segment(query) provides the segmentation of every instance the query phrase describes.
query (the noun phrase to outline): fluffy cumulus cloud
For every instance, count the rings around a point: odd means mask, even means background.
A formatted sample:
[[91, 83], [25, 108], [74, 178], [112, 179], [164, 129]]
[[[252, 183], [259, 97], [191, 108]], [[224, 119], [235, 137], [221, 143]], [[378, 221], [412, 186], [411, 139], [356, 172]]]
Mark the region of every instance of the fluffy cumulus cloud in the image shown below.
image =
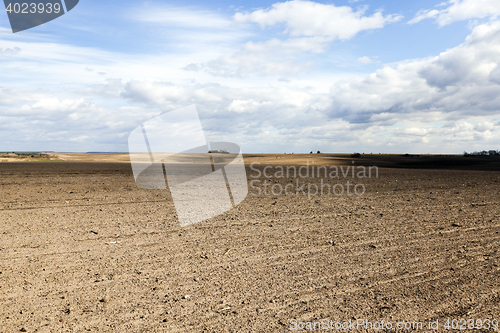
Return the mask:
[[167, 82], [144, 80], [134, 80], [126, 83], [122, 96], [132, 103], [144, 104], [167, 111], [189, 104], [196, 104], [207, 135], [214, 141], [228, 139], [232, 136], [236, 136], [242, 144], [259, 142], [264, 145], [267, 139], [261, 135], [266, 131], [273, 132], [284, 140], [291, 132], [298, 133], [302, 132], [304, 127], [314, 126], [328, 120], [324, 112], [332, 102], [327, 94], [316, 94], [309, 92], [305, 89], [277, 87], [234, 88], [218, 84], [201, 84], [189, 87], [181, 87]]
[[367, 56], [363, 56], [363, 57], [358, 58], [358, 61], [361, 63], [365, 64], [369, 64], [374, 62], [374, 60]]
[[[305, 140], [314, 134], [310, 131], [328, 120], [323, 111], [331, 104], [330, 97], [326, 94], [315, 94], [299, 88], [271, 88], [267, 87], [245, 88], [234, 88], [218, 84], [200, 84], [188, 86], [150, 79], [136, 79], [120, 84], [119, 98], [134, 106], [115, 108], [106, 108], [88, 99], [60, 100], [55, 97], [45, 97], [32, 103], [4, 109], [0, 113], [0, 119], [15, 119], [16, 123], [24, 125], [4, 129], [0, 136], [4, 143], [10, 143], [9, 137], [21, 138], [31, 144], [32, 149], [47, 149], [56, 150], [66, 144], [79, 151], [100, 150], [127, 150], [126, 139], [131, 130], [143, 122], [161, 113], [191, 104], [197, 105], [207, 138], [212, 141], [235, 141], [248, 150], [259, 149], [269, 149], [269, 139], [273, 141], [273, 149], [288, 151], [296, 146], [297, 141]], [[101, 86], [105, 90], [113, 90], [118, 88], [116, 81], [109, 81]], [[111, 142], [115, 145], [113, 149], [107, 148]], [[40, 147], [48, 144], [48, 148]]]
[[[443, 136], [448, 141], [459, 141], [472, 138], [476, 140], [499, 139], [498, 127], [490, 121], [497, 118], [500, 110], [500, 22], [496, 21], [475, 27], [464, 43], [435, 57], [403, 62], [393, 65], [387, 65], [368, 76], [359, 79], [343, 81], [333, 87], [331, 93], [333, 104], [331, 111], [331, 118], [341, 118], [350, 122], [372, 126], [391, 126], [414, 122], [422, 123], [422, 127], [418, 130], [412, 127], [398, 130], [394, 133], [404, 136], [412, 135], [425, 136]], [[443, 122], [451, 122], [452, 128], [435, 126]], [[474, 125], [474, 119], [491, 119], [488, 121]], [[425, 130], [425, 126], [432, 127], [432, 131]]]
[[[1, 126], [0, 139], [4, 149], [13, 150], [41, 150], [76, 151], [104, 150], [113, 151], [120, 147], [123, 151], [126, 147], [123, 143], [130, 132], [136, 124], [157, 114], [157, 110], [153, 111], [142, 108], [126, 107], [119, 107], [107, 108], [99, 105], [91, 100], [82, 98], [61, 100], [56, 97], [47, 95], [30, 103], [23, 103], [19, 105], [0, 109], [0, 122], [6, 126]], [[40, 96], [31, 96], [35, 98]]]
[[464, 141], [469, 139], [479, 143], [500, 142], [499, 125], [500, 97], [500, 22], [493, 22], [475, 27], [464, 43], [431, 58], [412, 60], [384, 66], [372, 74], [354, 79], [346, 79], [333, 85], [329, 94], [316, 93], [305, 87], [255, 87], [239, 88], [218, 84], [200, 84], [188, 87], [169, 82], [146, 80], [133, 80], [125, 84], [120, 96], [131, 103], [149, 105], [166, 111], [191, 103], [198, 104], [206, 130], [214, 137], [235, 136], [242, 142], [255, 147], [271, 139], [279, 147], [304, 147], [306, 142], [325, 142], [323, 150], [342, 139], [347, 146], [351, 141], [381, 148], [404, 144], [421, 146], [439, 151], [441, 143], [449, 149], [460, 150]]
[[419, 22], [425, 19], [435, 19], [440, 26], [444, 26], [457, 21], [478, 18], [497, 18], [500, 14], [500, 2], [496, 0], [448, 0], [450, 1], [439, 4], [437, 9], [420, 10], [415, 17], [408, 22], [411, 24]]
[[360, 79], [343, 82], [333, 87], [332, 94], [335, 98], [336, 111], [354, 120], [369, 121], [373, 115], [381, 113], [407, 113], [415, 111], [439, 111], [456, 114], [479, 115], [486, 115], [496, 113], [500, 108], [499, 64], [500, 60], [500, 22], [495, 22], [476, 27], [463, 44], [455, 48], [448, 50], [433, 58], [402, 62], [395, 65], [387, 65], [370, 75]]
[[329, 37], [333, 39], [348, 39], [353, 37], [360, 32], [366, 30], [378, 29], [383, 27], [387, 24], [402, 19], [400, 15], [389, 14], [384, 16], [382, 12], [378, 11], [371, 15], [365, 15], [367, 7], [354, 11], [350, 6], [338, 6], [327, 4], [323, 4], [311, 1], [293, 0], [274, 4], [269, 9], [261, 9], [247, 13], [236, 13], [233, 19], [237, 22], [251, 22], [259, 24], [263, 28], [283, 24], [286, 28], [285, 32], [293, 36], [322, 36]]
[[270, 76], [274, 75], [293, 76], [310, 70], [314, 65], [314, 61], [304, 58], [308, 56], [324, 53], [332, 42], [338, 39], [344, 40], [352, 38], [361, 31], [383, 28], [386, 24], [400, 20], [401, 16], [392, 14], [384, 16], [380, 10], [370, 15], [366, 15], [367, 5], [356, 11], [348, 6], [327, 5], [310, 1], [295, 0], [274, 4], [271, 8], [256, 10], [252, 12], [239, 12], [234, 15], [233, 20], [237, 27], [242, 27], [242, 23], [255, 23], [263, 28], [281, 25], [285, 26], [287, 35], [285, 39], [270, 36], [266, 34], [258, 41], [247, 41], [235, 51], [230, 51], [222, 55], [207, 61], [188, 64], [183, 69], [187, 71], [207, 73], [213, 76], [246, 78], [253, 75]]

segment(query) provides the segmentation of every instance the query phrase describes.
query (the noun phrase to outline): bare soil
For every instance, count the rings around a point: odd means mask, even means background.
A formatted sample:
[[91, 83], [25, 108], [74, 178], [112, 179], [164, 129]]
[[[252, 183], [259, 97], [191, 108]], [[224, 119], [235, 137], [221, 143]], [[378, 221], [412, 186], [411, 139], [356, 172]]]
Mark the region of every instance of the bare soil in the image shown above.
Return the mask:
[[[362, 319], [387, 322], [439, 320], [441, 332], [446, 319], [500, 319], [500, 172], [496, 160], [474, 160], [455, 157], [418, 157], [363, 155], [358, 158], [315, 155], [246, 155], [246, 163], [261, 162], [253, 169], [281, 165], [354, 165], [380, 165], [379, 176], [355, 181], [365, 184], [366, 192], [362, 195], [316, 195], [310, 199], [305, 195], [255, 195], [255, 190], [235, 209], [201, 223], [181, 228], [176, 218], [175, 208], [168, 191], [140, 189], [135, 184], [130, 165], [122, 155], [118, 161], [107, 161], [84, 155], [85, 162], [59, 155], [65, 162], [0, 163], [0, 332], [288, 332], [293, 318], [303, 322], [329, 319], [335, 322]], [[248, 183], [254, 180], [285, 186], [296, 181], [289, 178], [265, 179], [247, 166]], [[341, 177], [322, 179], [331, 185], [347, 181]], [[320, 178], [307, 180], [318, 185]]]

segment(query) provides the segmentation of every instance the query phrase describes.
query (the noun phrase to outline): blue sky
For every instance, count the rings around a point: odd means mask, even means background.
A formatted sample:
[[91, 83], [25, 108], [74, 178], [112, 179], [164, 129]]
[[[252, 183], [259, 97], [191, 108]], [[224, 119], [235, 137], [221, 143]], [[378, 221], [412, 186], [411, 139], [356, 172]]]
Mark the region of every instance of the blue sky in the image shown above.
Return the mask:
[[195, 103], [209, 141], [226, 141], [238, 143], [245, 152], [305, 152], [320, 150], [326, 152], [459, 153], [465, 150], [500, 149], [500, 19], [500, 4], [497, 0], [405, 1], [256, 1], [221, 1], [208, 3], [199, 1], [101, 1], [81, 0], [77, 7], [60, 18], [29, 30], [12, 34], [6, 13], [0, 14], [0, 151], [27, 150], [74, 151], [127, 151], [127, 135], [141, 123], [161, 113]]

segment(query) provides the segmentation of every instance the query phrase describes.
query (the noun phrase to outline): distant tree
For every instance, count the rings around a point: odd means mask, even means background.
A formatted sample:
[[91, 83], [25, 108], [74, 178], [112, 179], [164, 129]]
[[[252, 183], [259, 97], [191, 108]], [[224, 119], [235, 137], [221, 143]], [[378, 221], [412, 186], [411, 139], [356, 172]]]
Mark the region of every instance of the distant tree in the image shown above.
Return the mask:
[[464, 151], [463, 156], [498, 156], [500, 155], [500, 151], [498, 150], [493, 150], [485, 151], [487, 150], [484, 150], [480, 151], [476, 151], [470, 152]]
[[229, 154], [229, 152], [228, 151], [224, 149], [219, 149], [221, 150], [209, 150], [208, 153], [214, 153], [225, 154]]
[[318, 149], [317, 154], [321, 154], [321, 153]]

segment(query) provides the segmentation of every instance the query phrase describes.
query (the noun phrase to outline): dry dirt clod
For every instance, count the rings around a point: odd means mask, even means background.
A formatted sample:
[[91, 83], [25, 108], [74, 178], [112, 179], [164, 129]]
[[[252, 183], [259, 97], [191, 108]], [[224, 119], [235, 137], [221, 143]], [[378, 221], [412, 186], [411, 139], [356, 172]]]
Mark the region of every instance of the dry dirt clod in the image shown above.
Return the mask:
[[109, 302], [109, 297], [108, 296], [104, 296], [100, 301], [100, 302], [105, 303]]

